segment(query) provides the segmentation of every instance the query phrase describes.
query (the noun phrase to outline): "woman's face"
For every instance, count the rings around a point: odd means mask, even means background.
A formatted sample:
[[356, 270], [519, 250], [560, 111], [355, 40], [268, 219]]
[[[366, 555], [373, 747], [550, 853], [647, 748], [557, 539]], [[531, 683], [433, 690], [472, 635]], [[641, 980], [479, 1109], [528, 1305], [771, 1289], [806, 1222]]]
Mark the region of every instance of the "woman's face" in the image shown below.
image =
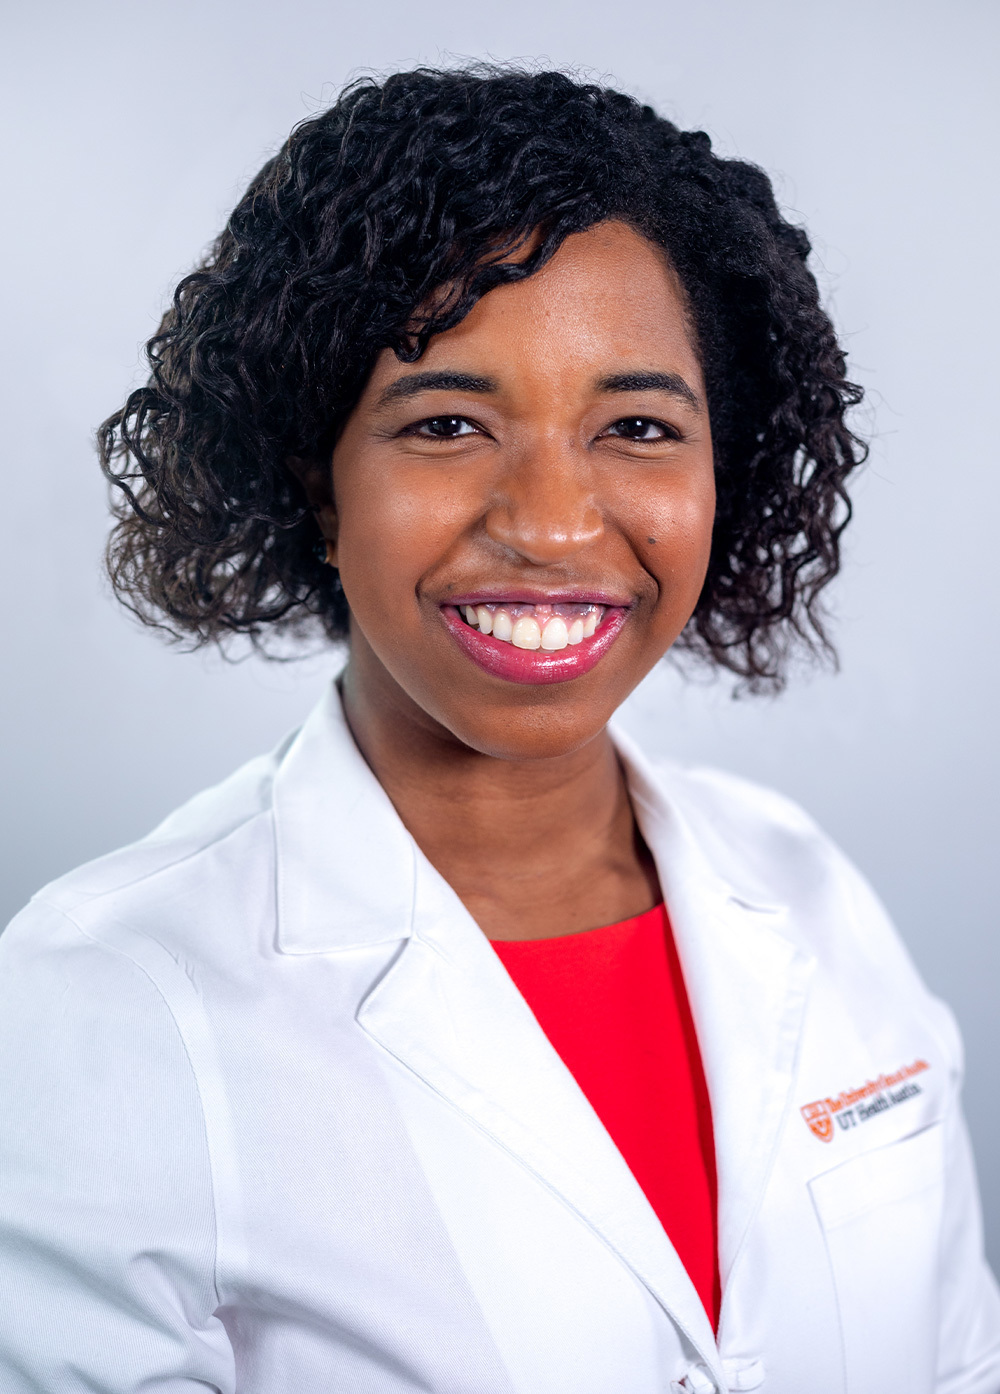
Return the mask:
[[319, 510], [351, 610], [351, 683], [364, 701], [487, 754], [507, 759], [552, 757], [579, 748], [602, 731], [611, 714], [678, 637], [696, 604], [707, 569], [715, 504], [712, 445], [701, 367], [690, 337], [682, 291], [662, 252], [621, 222], [608, 222], [568, 238], [545, 268], [523, 282], [487, 293], [459, 326], [433, 337], [419, 362], [402, 365], [390, 350], [383, 351], [333, 453], [332, 502]]

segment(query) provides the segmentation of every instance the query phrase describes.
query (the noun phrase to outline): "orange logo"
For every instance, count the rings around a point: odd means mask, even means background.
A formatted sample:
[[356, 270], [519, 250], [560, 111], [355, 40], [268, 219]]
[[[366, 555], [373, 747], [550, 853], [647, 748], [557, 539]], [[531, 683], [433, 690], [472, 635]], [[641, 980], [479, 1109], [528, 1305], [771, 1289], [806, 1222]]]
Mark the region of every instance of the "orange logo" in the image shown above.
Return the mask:
[[839, 1094], [803, 1105], [800, 1112], [814, 1135], [823, 1142], [831, 1142], [835, 1133], [835, 1121], [839, 1129], [847, 1131], [922, 1093], [922, 1087], [913, 1079], [931, 1068], [926, 1060], [920, 1058], [891, 1073], [882, 1073], [857, 1088], [843, 1090]]
[[801, 1108], [802, 1115], [816, 1137], [825, 1142], [831, 1142], [834, 1134], [833, 1118], [827, 1105], [823, 1100], [807, 1104]]

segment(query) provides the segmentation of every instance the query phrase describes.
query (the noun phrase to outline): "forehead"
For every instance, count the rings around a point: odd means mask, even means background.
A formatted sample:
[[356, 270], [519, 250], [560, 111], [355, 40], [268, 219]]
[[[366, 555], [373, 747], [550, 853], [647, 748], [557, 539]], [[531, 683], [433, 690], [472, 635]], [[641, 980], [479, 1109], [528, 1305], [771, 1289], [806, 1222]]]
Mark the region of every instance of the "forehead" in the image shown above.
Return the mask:
[[684, 290], [664, 251], [621, 222], [607, 222], [566, 238], [549, 262], [526, 280], [489, 291], [458, 326], [432, 337], [420, 362], [413, 365], [401, 365], [390, 350], [381, 355], [370, 384], [380, 388], [396, 377], [443, 364], [542, 372], [560, 369], [601, 375], [618, 366], [667, 367], [701, 379]]

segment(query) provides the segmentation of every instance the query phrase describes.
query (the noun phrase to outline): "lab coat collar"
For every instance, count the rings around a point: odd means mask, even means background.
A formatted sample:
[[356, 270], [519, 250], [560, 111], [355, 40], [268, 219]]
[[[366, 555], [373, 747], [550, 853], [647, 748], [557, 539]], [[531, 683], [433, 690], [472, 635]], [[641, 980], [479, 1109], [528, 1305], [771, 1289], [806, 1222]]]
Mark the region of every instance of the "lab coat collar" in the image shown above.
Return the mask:
[[[425, 860], [359, 750], [348, 728], [337, 686], [331, 683], [283, 756], [275, 776], [273, 802], [277, 855], [278, 949], [287, 954], [327, 953], [407, 938], [412, 931], [418, 865]], [[705, 890], [762, 912], [780, 912], [781, 907], [766, 903], [751, 889], [742, 889], [720, 875], [688, 833], [677, 810], [666, 808], [663, 791], [638, 747], [613, 725], [611, 733], [626, 770], [630, 790], [643, 832], [664, 829], [668, 840], [677, 845]]]
[[288, 749], [275, 775], [273, 797], [277, 874], [277, 948], [289, 954], [327, 953], [406, 938], [411, 933], [418, 849], [359, 750], [348, 728], [337, 686], [332, 682]]

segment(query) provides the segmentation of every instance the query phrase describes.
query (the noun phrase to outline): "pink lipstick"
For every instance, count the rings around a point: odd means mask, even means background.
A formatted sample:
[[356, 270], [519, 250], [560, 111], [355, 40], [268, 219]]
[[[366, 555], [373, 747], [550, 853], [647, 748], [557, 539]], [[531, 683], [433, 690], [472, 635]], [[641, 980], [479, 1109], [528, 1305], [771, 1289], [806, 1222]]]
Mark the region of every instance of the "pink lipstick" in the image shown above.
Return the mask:
[[507, 598], [485, 601], [477, 597], [441, 607], [442, 616], [453, 637], [469, 658], [491, 675], [521, 684], [545, 684], [569, 681], [593, 669], [615, 641], [628, 616], [628, 605], [608, 603], [604, 597], [599, 601], [519, 599]]

